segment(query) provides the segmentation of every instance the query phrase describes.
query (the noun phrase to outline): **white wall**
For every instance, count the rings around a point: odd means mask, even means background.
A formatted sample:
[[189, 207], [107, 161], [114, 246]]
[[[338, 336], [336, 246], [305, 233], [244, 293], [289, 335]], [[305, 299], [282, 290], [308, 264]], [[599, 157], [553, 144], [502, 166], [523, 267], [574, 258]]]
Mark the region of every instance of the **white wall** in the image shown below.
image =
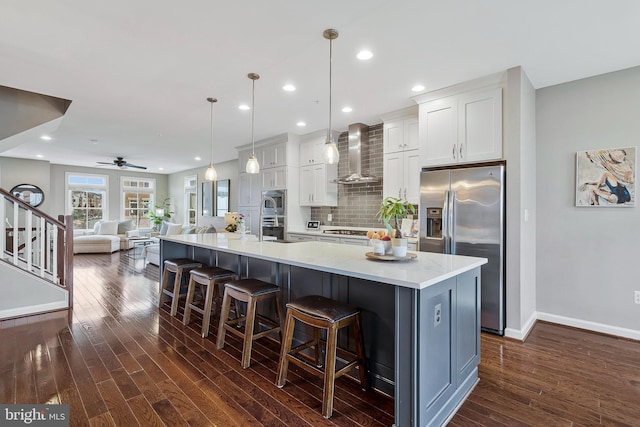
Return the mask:
[[[204, 175], [207, 167], [203, 167], [171, 174], [168, 179], [168, 189], [172, 202], [175, 207], [175, 211], [174, 222], [185, 224], [184, 183], [185, 177], [196, 175], [198, 184], [197, 188], [198, 208], [197, 224], [201, 226], [213, 224], [211, 217], [204, 217], [201, 215], [202, 209], [202, 184], [204, 181]], [[222, 163], [214, 164], [219, 180], [230, 179], [230, 207], [231, 211], [237, 211], [238, 177], [238, 160], [236, 159]]]
[[63, 214], [65, 212], [56, 212], [54, 199], [51, 193], [50, 166], [49, 162], [35, 160], [0, 157], [0, 183], [2, 188], [9, 192], [15, 185], [22, 184], [30, 184], [38, 186], [44, 193], [44, 202], [37, 208], [56, 219], [59, 213]]
[[121, 215], [122, 194], [120, 191], [120, 177], [124, 176], [148, 178], [156, 179], [156, 202], [161, 201], [168, 196], [168, 175], [137, 172], [131, 169], [125, 170], [106, 168], [91, 168], [66, 165], [51, 164], [51, 192], [54, 203], [53, 209], [56, 215], [65, 213], [65, 172], [73, 172], [89, 174], [98, 174], [108, 176], [108, 219], [113, 220], [119, 220]]
[[[540, 89], [536, 92], [537, 138], [537, 197], [539, 209], [537, 219], [537, 308], [539, 318], [640, 339], [640, 305], [633, 304], [633, 290], [640, 290], [640, 266], [638, 262], [640, 251], [640, 206], [633, 208], [575, 208], [575, 161], [577, 151], [630, 146], [638, 146], [640, 141], [640, 66], [625, 70]], [[636, 192], [636, 203], [640, 202], [640, 193]]]

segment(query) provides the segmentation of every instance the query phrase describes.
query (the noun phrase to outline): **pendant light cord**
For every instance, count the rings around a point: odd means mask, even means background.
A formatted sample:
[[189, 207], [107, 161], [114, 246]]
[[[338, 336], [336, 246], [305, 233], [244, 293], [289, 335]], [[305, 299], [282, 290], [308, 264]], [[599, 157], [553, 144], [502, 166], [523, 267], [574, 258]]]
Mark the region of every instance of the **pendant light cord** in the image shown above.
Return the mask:
[[211, 116], [211, 133], [210, 131], [211, 139], [211, 165], [213, 165], [214, 152], [213, 133], [213, 102], [210, 102]]
[[252, 113], [252, 156], [256, 157], [255, 156], [255, 149], [254, 128], [255, 107], [255, 79], [252, 79], [252, 105], [251, 109]]
[[329, 124], [327, 132], [327, 143], [332, 142], [331, 134], [332, 118], [332, 61], [332, 39], [330, 39], [330, 50], [329, 73]]

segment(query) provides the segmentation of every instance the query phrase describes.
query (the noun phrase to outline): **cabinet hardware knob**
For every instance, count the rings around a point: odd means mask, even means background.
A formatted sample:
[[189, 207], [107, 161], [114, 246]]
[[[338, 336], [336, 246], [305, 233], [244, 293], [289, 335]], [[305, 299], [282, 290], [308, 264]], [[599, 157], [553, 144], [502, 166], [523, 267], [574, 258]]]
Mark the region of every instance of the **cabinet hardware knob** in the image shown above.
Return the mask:
[[455, 160], [456, 158], [456, 150], [455, 143], [452, 148], [452, 155]]
[[460, 159], [462, 159], [463, 155], [463, 144], [461, 144], [460, 147]]

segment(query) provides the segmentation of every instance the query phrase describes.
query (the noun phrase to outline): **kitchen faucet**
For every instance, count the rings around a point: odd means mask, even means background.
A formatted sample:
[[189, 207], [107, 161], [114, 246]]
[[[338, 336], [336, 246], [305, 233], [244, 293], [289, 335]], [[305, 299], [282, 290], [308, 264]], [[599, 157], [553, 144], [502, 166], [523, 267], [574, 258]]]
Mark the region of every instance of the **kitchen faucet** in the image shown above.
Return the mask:
[[[264, 210], [264, 206], [266, 201], [271, 201], [275, 209], [277, 209], [277, 204], [274, 198], [267, 196], [262, 196], [260, 205], [259, 226], [259, 233], [258, 237], [259, 241], [263, 241], [263, 224]], [[277, 212], [275, 215], [274, 227], [279, 227]]]

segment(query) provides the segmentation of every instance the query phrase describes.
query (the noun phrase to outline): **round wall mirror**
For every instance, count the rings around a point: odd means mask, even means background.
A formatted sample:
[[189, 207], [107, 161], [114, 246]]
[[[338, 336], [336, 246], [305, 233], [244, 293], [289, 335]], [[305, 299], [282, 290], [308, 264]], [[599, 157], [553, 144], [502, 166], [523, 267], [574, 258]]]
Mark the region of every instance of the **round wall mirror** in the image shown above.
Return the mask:
[[13, 196], [26, 203], [34, 207], [41, 205], [44, 200], [44, 192], [38, 187], [34, 185], [28, 184], [20, 184], [12, 188], [10, 192]]

